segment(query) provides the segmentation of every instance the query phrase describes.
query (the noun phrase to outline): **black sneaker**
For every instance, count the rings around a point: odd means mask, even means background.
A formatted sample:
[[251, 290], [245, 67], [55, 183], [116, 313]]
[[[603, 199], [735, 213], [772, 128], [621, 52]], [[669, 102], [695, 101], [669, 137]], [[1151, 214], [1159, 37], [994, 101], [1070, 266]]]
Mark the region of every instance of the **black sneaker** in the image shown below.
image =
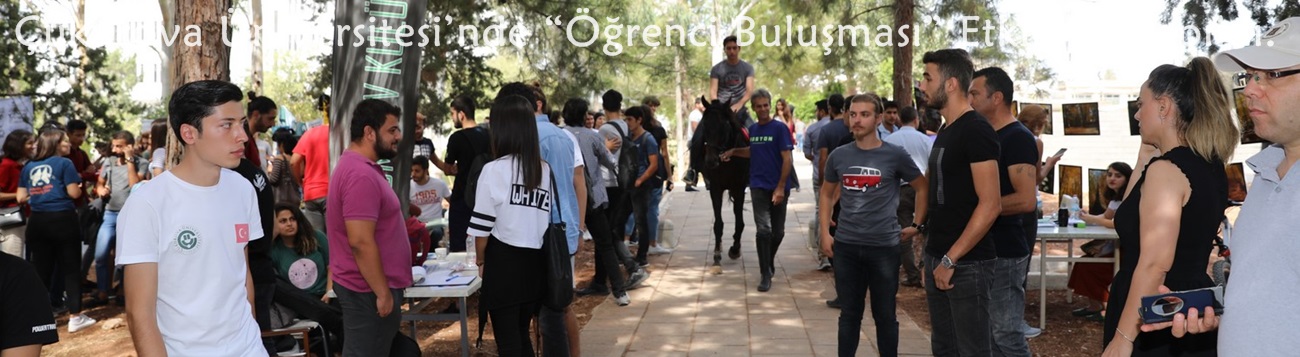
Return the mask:
[[765, 276], [762, 276], [760, 282], [757, 287], [757, 291], [762, 292], [766, 292], [770, 290], [771, 286], [771, 280], [772, 280], [771, 276]]
[[640, 287], [649, 277], [648, 272], [644, 269], [638, 269], [635, 273], [630, 274], [625, 284], [625, 290], [633, 290]]
[[841, 305], [838, 299], [831, 299], [833, 300], [828, 300], [826, 301], [826, 305], [830, 308], [836, 309], [840, 309]]
[[699, 191], [693, 186], [689, 185], [685, 187], [685, 191], [688, 192], [695, 192]]
[[594, 285], [589, 285], [588, 287], [574, 291], [579, 296], [584, 296], [597, 295], [602, 296], [607, 295], [610, 293], [608, 288], [602, 286]]

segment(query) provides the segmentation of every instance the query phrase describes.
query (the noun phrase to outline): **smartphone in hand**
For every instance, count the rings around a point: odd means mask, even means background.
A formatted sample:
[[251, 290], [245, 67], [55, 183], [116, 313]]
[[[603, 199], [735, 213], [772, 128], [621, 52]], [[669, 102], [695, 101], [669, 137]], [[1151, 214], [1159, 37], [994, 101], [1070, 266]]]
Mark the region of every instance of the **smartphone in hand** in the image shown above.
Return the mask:
[[1061, 157], [1067, 150], [1067, 148], [1061, 148], [1052, 156], [1055, 157]]
[[1223, 314], [1222, 298], [1223, 294], [1221, 285], [1209, 288], [1181, 291], [1142, 297], [1140, 311], [1143, 324], [1151, 324], [1172, 321], [1176, 314], [1187, 314], [1190, 309], [1195, 308], [1202, 314], [1207, 307], [1213, 307], [1217, 316]]

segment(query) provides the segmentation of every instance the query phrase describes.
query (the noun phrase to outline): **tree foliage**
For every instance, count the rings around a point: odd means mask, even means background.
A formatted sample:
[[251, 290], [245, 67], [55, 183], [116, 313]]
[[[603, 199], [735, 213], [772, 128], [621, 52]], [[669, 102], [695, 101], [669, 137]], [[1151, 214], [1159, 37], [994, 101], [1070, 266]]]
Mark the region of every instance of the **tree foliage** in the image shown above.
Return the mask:
[[1184, 39], [1188, 41], [1194, 41], [1197, 47], [1210, 53], [1215, 53], [1219, 51], [1221, 42], [1206, 30], [1207, 26], [1218, 21], [1234, 21], [1240, 16], [1239, 8], [1244, 7], [1257, 27], [1261, 32], [1267, 30], [1272, 24], [1293, 16], [1300, 16], [1300, 0], [1281, 0], [1279, 4], [1270, 7], [1268, 0], [1166, 0], [1166, 7], [1160, 16], [1161, 24], [1168, 24], [1172, 22], [1175, 9], [1181, 4], [1182, 16], [1181, 23], [1185, 26], [1195, 30], [1184, 32]]

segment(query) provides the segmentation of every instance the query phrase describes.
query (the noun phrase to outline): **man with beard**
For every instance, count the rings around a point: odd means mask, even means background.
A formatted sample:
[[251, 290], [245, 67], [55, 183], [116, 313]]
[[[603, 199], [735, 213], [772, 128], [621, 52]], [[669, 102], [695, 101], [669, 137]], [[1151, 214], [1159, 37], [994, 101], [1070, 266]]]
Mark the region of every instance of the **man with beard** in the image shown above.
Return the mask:
[[350, 124], [350, 145], [340, 156], [331, 177], [326, 209], [331, 270], [335, 290], [342, 308], [346, 339], [343, 348], [343, 356], [387, 356], [401, 320], [400, 307], [404, 289], [412, 284], [410, 246], [398, 197], [387, 181], [377, 160], [395, 158], [402, 133], [398, 125], [401, 109], [379, 99], [365, 99], [357, 105]]
[[447, 143], [446, 165], [455, 169], [446, 173], [455, 177], [449, 201], [450, 205], [448, 213], [448, 242], [449, 252], [466, 252], [466, 235], [474, 202], [467, 202], [467, 190], [470, 180], [477, 179], [469, 177], [475, 158], [484, 153], [490, 153], [490, 134], [487, 128], [478, 124], [475, 120], [475, 105], [473, 97], [462, 95], [455, 98], [450, 104], [450, 116], [457, 131], [450, 136]]
[[929, 190], [933, 194], [928, 197], [929, 232], [924, 258], [927, 298], [933, 330], [932, 351], [934, 355], [986, 356], [991, 354], [991, 333], [988, 306], [996, 253], [993, 239], [986, 239], [991, 226], [1001, 211], [998, 165], [999, 147], [997, 134], [984, 116], [973, 110], [967, 97], [974, 71], [970, 56], [962, 49], [947, 49], [927, 53], [923, 56], [924, 72], [921, 87], [928, 98], [928, 106], [939, 111], [945, 120], [944, 128], [935, 139], [928, 164]]

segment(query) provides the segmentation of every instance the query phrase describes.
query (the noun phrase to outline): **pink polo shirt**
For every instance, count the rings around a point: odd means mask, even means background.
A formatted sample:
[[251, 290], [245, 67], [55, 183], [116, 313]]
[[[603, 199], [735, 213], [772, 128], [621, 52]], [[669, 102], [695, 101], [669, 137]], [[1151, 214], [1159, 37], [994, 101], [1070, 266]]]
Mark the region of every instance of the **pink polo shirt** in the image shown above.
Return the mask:
[[360, 154], [350, 151], [345, 151], [339, 158], [329, 182], [326, 213], [326, 222], [330, 253], [330, 268], [335, 282], [354, 292], [372, 292], [359, 270], [348, 241], [345, 221], [352, 220], [372, 221], [376, 223], [374, 238], [378, 248], [382, 266], [390, 288], [401, 289], [412, 286], [411, 263], [411, 250], [397, 196], [385, 178], [380, 166]]

